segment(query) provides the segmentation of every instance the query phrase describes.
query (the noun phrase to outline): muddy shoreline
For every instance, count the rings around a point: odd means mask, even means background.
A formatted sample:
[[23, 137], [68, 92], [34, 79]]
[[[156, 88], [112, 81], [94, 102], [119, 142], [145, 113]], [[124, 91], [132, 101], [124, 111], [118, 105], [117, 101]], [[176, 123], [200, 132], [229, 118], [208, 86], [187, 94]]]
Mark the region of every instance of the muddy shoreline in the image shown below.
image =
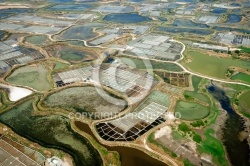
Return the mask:
[[151, 166], [164, 166], [168, 165], [150, 156], [144, 152], [138, 149], [130, 147], [122, 146], [108, 146], [98, 141], [98, 140], [92, 132], [88, 124], [78, 121], [76, 121], [75, 124], [76, 127], [80, 130], [90, 135], [100, 144], [106, 148], [110, 151], [116, 151], [119, 153], [121, 162], [121, 166], [136, 166], [140, 165]]

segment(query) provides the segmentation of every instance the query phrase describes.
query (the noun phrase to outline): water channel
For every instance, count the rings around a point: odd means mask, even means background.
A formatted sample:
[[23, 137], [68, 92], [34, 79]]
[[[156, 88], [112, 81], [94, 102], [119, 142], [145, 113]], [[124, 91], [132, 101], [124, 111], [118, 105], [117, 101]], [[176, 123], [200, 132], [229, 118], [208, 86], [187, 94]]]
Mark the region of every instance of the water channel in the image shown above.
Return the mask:
[[209, 93], [220, 103], [222, 108], [228, 113], [229, 117], [226, 121], [225, 124], [224, 128], [222, 129], [223, 143], [226, 148], [227, 153], [230, 161], [233, 166], [247, 166], [250, 164], [249, 161], [249, 155], [250, 151], [248, 143], [246, 139], [242, 141], [240, 139], [239, 135], [244, 129], [244, 119], [238, 114], [234, 111], [230, 103], [230, 99], [226, 96], [226, 94], [223, 90], [218, 87], [214, 85], [212, 85], [208, 87], [208, 89]]

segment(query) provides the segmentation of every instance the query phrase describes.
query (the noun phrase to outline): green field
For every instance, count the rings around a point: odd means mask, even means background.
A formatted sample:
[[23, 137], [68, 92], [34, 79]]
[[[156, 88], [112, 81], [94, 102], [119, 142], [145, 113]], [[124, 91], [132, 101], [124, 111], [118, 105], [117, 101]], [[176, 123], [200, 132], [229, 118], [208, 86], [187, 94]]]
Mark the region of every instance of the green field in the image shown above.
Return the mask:
[[186, 91], [184, 92], [184, 96], [187, 98], [195, 98], [199, 100], [207, 103], [210, 104], [210, 99], [205, 94], [197, 92], [199, 91], [199, 83], [201, 82], [202, 78], [196, 76], [192, 76], [192, 83], [194, 90], [195, 91]]
[[213, 158], [214, 164], [217, 165], [226, 166], [227, 164], [227, 162], [225, 156], [225, 151], [222, 142], [218, 140], [212, 136], [211, 135], [215, 132], [211, 129], [207, 129], [205, 132], [205, 138], [198, 147], [198, 149], [200, 153], [204, 153], [211, 154]]
[[241, 51], [241, 52], [250, 53], [250, 48], [240, 46], [242, 47], [240, 47]]
[[209, 115], [210, 109], [209, 111], [209, 107], [204, 106], [197, 103], [192, 102], [180, 101], [182, 100], [178, 101], [175, 108], [175, 112], [179, 112], [181, 115], [181, 119], [186, 120], [195, 120], [202, 119]]
[[159, 104], [161, 104], [165, 106], [169, 107], [170, 103], [170, 98], [169, 94], [161, 92], [162, 91], [155, 90], [157, 91], [153, 91], [148, 97], [149, 100], [156, 102]]
[[59, 57], [63, 59], [63, 60], [72, 61], [81, 61], [83, 60], [86, 53], [85, 52], [75, 51], [77, 50], [71, 51], [64, 51], [64, 50], [60, 52], [61, 56]]
[[213, 56], [209, 56], [200, 52], [196, 51], [189, 50], [187, 53], [188, 57], [192, 58], [192, 62], [186, 63], [184, 65], [194, 72], [218, 78], [226, 78], [225, 75], [227, 73], [227, 69], [231, 66], [239, 67], [242, 68], [250, 70], [250, 61], [245, 61], [237, 59], [225, 58], [221, 58]]
[[[47, 97], [45, 101], [45, 106], [52, 108], [60, 108], [65, 109], [72, 112], [89, 113], [88, 116], [91, 117], [97, 114], [96, 119], [98, 119], [99, 117], [98, 118], [99, 114], [101, 118], [105, 118], [101, 116], [109, 116], [108, 113], [116, 114], [123, 110], [126, 106], [118, 106], [111, 103], [104, 99], [104, 97], [100, 95], [99, 94], [95, 88], [96, 87], [71, 87], [52, 94]], [[123, 104], [126, 104], [125, 100]], [[96, 114], [90, 114], [91, 112]]]
[[49, 42], [48, 38], [46, 37], [48, 36], [30, 36], [25, 38], [25, 42], [26, 42], [37, 45], [42, 45], [50, 43]]
[[250, 95], [250, 91], [248, 91], [244, 93], [240, 96], [239, 101], [239, 106], [243, 114], [249, 117], [250, 117], [250, 101], [249, 103]]
[[56, 44], [58, 45], [54, 45], [46, 47], [46, 49], [49, 55], [58, 58], [60, 58], [67, 61], [75, 63], [76, 62], [88, 61], [96, 59], [96, 55], [94, 54], [90, 51], [83, 49], [77, 49], [73, 47], [68, 46], [63, 44]]
[[250, 75], [243, 73], [239, 73], [235, 75], [230, 78], [231, 80], [235, 80], [242, 81], [248, 83], [250, 83]]
[[129, 66], [139, 69], [146, 69], [146, 65], [150, 70], [153, 69], [153, 70], [158, 69], [160, 69], [168, 71], [173, 71], [178, 72], [183, 71], [180, 67], [175, 64], [171, 63], [164, 63], [153, 61], [144, 61], [146, 62], [150, 62], [152, 67], [153, 68], [150, 68], [150, 66], [144, 64], [143, 60], [131, 58], [121, 57], [123, 58], [119, 58], [119, 60], [123, 63], [128, 65]]
[[64, 63], [59, 62], [55, 62], [55, 66], [54, 69], [58, 69], [66, 67], [70, 66], [69, 65]]
[[51, 84], [48, 81], [48, 77], [47, 79], [48, 74], [48, 70], [46, 69], [41, 65], [36, 65], [38, 66], [27, 66], [19, 68], [12, 73], [9, 77], [7, 77], [6, 81], [13, 84], [17, 85], [26, 86], [33, 88], [39, 91], [46, 91], [52, 88]]
[[193, 75], [192, 78], [192, 84], [194, 89], [194, 93], [195, 91], [197, 93], [199, 89], [199, 85], [202, 79], [203, 78], [199, 77]]
[[73, 158], [75, 163], [74, 165], [102, 165], [103, 163], [102, 159], [100, 155], [93, 145], [89, 141], [89, 140], [74, 131], [71, 127], [70, 123], [70, 119], [66, 117], [58, 115], [54, 115], [36, 116], [34, 114], [35, 110], [32, 104], [34, 102], [34, 98], [17, 105], [4, 113], [0, 115], [0, 122], [5, 124], [12, 128], [16, 133], [48, 148], [55, 148], [66, 152], [70, 152], [70, 154]]
[[153, 102], [156, 103], [160, 104], [166, 107], [169, 107], [170, 105], [170, 98], [169, 94], [156, 90], [154, 91], [142, 102], [141, 103], [138, 107], [137, 106], [135, 110], [134, 110], [135, 112], [143, 110], [144, 108]]
[[68, 47], [63, 47], [65, 48], [61, 48], [61, 50], [55, 52], [55, 53], [60, 55], [60, 58], [64, 60], [68, 61], [72, 62], [70, 61], [76, 62], [86, 60], [94, 60], [92, 59], [96, 57], [91, 53], [86, 51], [78, 50]]

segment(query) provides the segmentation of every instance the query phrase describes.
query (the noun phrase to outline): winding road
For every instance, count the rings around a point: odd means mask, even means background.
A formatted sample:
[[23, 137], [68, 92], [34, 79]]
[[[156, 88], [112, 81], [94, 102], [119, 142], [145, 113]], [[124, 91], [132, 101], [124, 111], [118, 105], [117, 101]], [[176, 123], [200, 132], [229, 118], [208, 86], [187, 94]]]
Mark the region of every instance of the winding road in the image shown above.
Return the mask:
[[[152, 59], [145, 57], [141, 57], [130, 55], [128, 55], [126, 56], [136, 58], [148, 60], [165, 63], [172, 63], [178, 65], [181, 69], [182, 67], [183, 72], [190, 73], [188, 74], [194, 75], [199, 77], [208, 79], [213, 81], [222, 82], [220, 83], [234, 84], [241, 85], [245, 86], [250, 87], [250, 85], [245, 83], [233, 81], [229, 81], [212, 77], [197, 73], [193, 72], [189, 70], [181, 64], [179, 62], [183, 60], [184, 59], [184, 55], [183, 54], [186, 49], [186, 46], [182, 42], [172, 39], [169, 41], [174, 42], [181, 44], [183, 47], [180, 54], [181, 54], [181, 58], [175, 61], [166, 61], [154, 59]], [[174, 166], [178, 166], [178, 164], [173, 160], [169, 157], [158, 152], [150, 148], [147, 144], [147, 137], [145, 136], [143, 140], [143, 144], [146, 150], [147, 150], [159, 156], [164, 159], [165, 159]], [[86, 47], [94, 48], [109, 49], [117, 49], [123, 51], [124, 51], [126, 47], [125, 45], [124, 49], [118, 48], [114, 48], [104, 47], [99, 45], [95, 46], [92, 46], [88, 45], [87, 41], [83, 40], [74, 40], [77, 41], [82, 41]], [[55, 41], [51, 36], [49, 36], [50, 40]], [[67, 41], [66, 39], [65, 41]]]

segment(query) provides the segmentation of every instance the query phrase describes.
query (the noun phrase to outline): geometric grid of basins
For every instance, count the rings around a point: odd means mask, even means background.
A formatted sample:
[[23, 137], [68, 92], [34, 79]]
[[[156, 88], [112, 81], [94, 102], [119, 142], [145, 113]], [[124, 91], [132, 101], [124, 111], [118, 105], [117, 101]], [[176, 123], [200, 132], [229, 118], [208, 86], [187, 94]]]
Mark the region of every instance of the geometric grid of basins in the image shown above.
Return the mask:
[[126, 115], [116, 119], [96, 124], [96, 129], [101, 138], [108, 141], [132, 141], [136, 139], [140, 136], [142, 135], [152, 128], [166, 121], [164, 118], [168, 108], [169, 104], [169, 97], [165, 94], [159, 97], [161, 97], [165, 98], [166, 103], [165, 101], [164, 106], [162, 103], [158, 103], [150, 98], [150, 95], [148, 99], [147, 99], [139, 106], [137, 108], [134, 112], [126, 114]]

